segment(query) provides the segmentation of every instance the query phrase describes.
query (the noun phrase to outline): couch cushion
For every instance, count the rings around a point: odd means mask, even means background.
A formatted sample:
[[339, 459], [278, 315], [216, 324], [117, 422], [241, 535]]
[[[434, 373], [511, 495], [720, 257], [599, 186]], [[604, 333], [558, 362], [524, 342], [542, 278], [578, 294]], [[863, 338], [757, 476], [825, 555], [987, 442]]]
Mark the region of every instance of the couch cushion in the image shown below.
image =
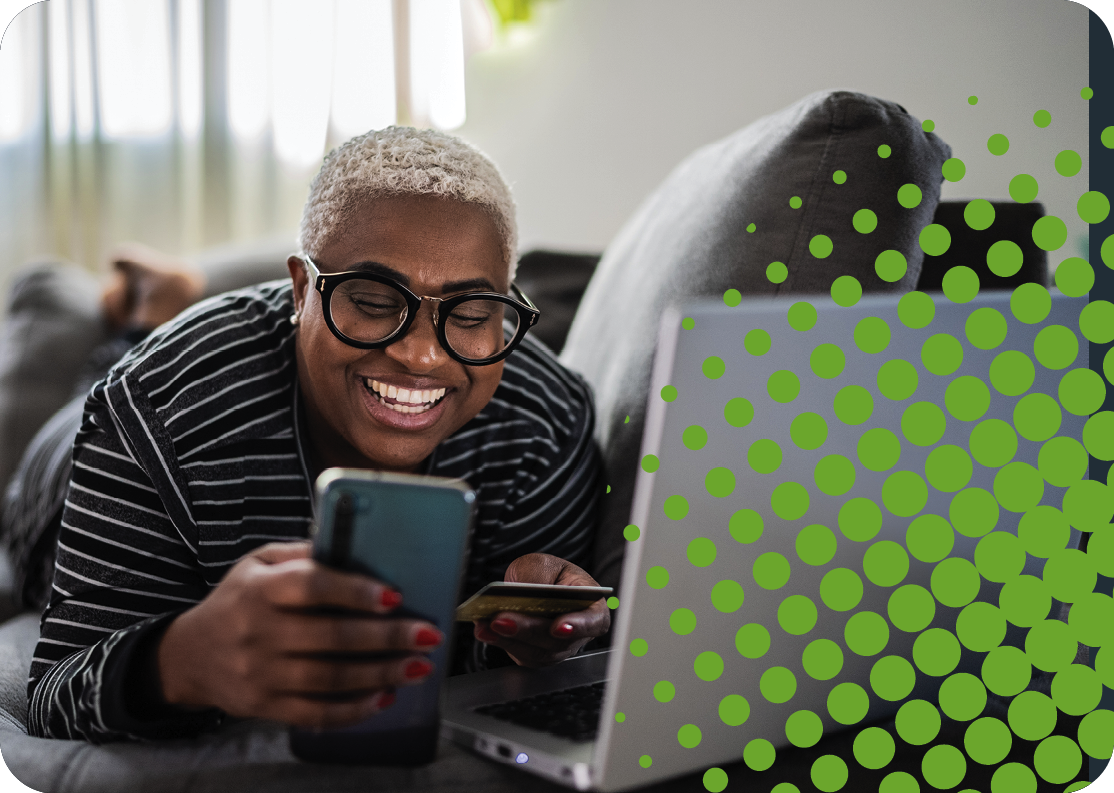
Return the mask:
[[[856, 93], [839, 91], [817, 93], [720, 141], [704, 147], [682, 162], [629, 220], [606, 251], [580, 305], [561, 360], [585, 375], [596, 391], [600, 439], [611, 493], [605, 498], [595, 571], [603, 583], [616, 583], [624, 544], [620, 533], [629, 515], [659, 319], [667, 304], [695, 297], [721, 296], [731, 287], [749, 296], [828, 292], [837, 276], [854, 275], [865, 292], [906, 291], [914, 287], [924, 258], [917, 241], [922, 228], [931, 222], [939, 197], [942, 163], [950, 154], [950, 148], [898, 105]], [[884, 282], [875, 272], [876, 256], [889, 248], [901, 252], [909, 264], [903, 278]], [[917, 206], [907, 209], [896, 200], [899, 187], [914, 183], [923, 194]], [[860, 208], [876, 213], [877, 229], [863, 234], [854, 228], [853, 217]], [[809, 249], [815, 235], [827, 235], [834, 247], [829, 257], [817, 258]], [[785, 264], [785, 280], [775, 284], [766, 275], [772, 262]], [[801, 198], [799, 209], [789, 204], [792, 197]], [[889, 147], [888, 157], [879, 156], [882, 145]], [[846, 179], [833, 178], [841, 170]]]

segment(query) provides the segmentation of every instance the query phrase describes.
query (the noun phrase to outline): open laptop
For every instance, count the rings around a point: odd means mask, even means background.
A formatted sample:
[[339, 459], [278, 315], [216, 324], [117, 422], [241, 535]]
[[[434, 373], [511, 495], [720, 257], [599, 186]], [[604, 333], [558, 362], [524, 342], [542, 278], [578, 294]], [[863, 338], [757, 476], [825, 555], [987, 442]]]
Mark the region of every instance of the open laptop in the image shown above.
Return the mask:
[[[707, 301], [665, 315], [656, 355], [631, 520], [639, 532], [627, 549], [610, 651], [582, 656], [545, 670], [503, 669], [449, 679], [442, 734], [487, 756], [581, 790], [619, 791], [740, 760], [748, 743], [762, 738], [776, 748], [788, 746], [786, 720], [800, 710], [812, 711], [827, 733], [888, 717], [908, 698], [935, 699], [942, 678], [917, 669], [914, 690], [889, 702], [872, 687], [871, 673], [879, 659], [897, 655], [914, 663], [913, 642], [929, 627], [955, 631], [959, 610], [932, 598], [934, 561], [933, 557], [951, 540], [950, 556], [972, 560], [984, 526], [961, 524], [968, 537], [946, 525], [957, 482], [992, 493], [998, 469], [973, 462], [969, 482], [949, 467], [934, 466], [934, 479], [953, 493], [925, 484], [928, 454], [946, 444], [969, 450], [972, 428], [992, 417], [1011, 424], [1018, 399], [996, 390], [1005, 368], [989, 368], [999, 354], [1013, 349], [1033, 360], [1035, 334], [1046, 325], [1074, 326], [1083, 302], [1055, 295], [1048, 318], [1033, 325], [1017, 321], [1006, 293], [988, 293], [962, 305], [935, 294], [930, 304], [867, 296], [850, 308], [814, 296], [815, 313], [795, 299], [746, 300], [734, 308]], [[1056, 395], [1062, 373], [1036, 363], [1029, 393]], [[1040, 443], [1019, 438], [1014, 460], [1036, 467]], [[1016, 534], [1021, 513], [999, 508], [994, 530]], [[1064, 413], [1056, 435], [1080, 437], [1084, 418]], [[976, 599], [996, 603], [1002, 586], [981, 578]], [[964, 648], [957, 670], [977, 673], [983, 655]], [[1063, 490], [1046, 485], [1042, 503], [1058, 506]], [[1027, 557], [1025, 573], [1040, 575], [1043, 560]], [[1005, 643], [1022, 644], [1024, 634], [1012, 626]], [[1070, 367], [1088, 366], [1086, 344]], [[919, 541], [907, 543], [909, 524], [926, 514], [913, 533]], [[937, 595], [948, 601], [947, 581], [937, 580]], [[947, 409], [910, 408], [925, 402]], [[916, 473], [889, 481], [898, 470]]]

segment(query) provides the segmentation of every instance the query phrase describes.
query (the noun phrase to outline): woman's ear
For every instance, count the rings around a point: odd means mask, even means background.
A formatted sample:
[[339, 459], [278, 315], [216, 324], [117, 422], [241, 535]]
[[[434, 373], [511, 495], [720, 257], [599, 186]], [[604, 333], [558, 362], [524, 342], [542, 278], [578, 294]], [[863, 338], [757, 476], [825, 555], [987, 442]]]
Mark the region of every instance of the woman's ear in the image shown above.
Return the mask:
[[291, 255], [286, 262], [293, 284], [293, 295], [296, 315], [301, 315], [305, 302], [307, 290], [309, 286], [307, 269], [303, 260], [297, 256]]

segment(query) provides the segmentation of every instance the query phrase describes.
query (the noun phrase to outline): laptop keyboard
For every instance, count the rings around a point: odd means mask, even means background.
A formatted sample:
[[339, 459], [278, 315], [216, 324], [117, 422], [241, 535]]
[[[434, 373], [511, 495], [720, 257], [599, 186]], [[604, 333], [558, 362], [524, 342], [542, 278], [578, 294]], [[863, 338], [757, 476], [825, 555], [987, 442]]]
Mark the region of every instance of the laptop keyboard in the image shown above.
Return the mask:
[[599, 721], [606, 685], [604, 681], [596, 683], [547, 693], [518, 700], [479, 707], [476, 712], [515, 724], [581, 742], [593, 741], [597, 737]]

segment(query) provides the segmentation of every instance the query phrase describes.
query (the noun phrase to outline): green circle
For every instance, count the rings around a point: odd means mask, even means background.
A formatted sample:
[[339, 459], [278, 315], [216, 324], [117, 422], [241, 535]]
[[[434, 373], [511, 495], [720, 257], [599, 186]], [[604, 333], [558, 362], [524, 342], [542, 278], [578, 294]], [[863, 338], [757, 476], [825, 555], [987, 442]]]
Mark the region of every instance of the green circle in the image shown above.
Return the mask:
[[845, 643], [849, 649], [857, 655], [870, 657], [878, 654], [884, 650], [889, 640], [889, 628], [884, 618], [875, 612], [867, 611], [861, 611], [852, 615], [845, 626], [844, 633]]
[[909, 565], [908, 556], [904, 548], [896, 542], [885, 540], [871, 545], [864, 556], [863, 565], [864, 572], [869, 580], [877, 586], [886, 587], [896, 586], [908, 575]]
[[706, 567], [711, 565], [715, 561], [717, 554], [717, 549], [715, 544], [712, 540], [702, 537], [698, 537], [690, 541], [686, 549], [686, 555], [691, 564], [697, 567]]
[[845, 171], [841, 170], [836, 170], [833, 174], [833, 182], [837, 184], [845, 184], [847, 177]]
[[634, 542], [639, 538], [641, 533], [640, 530], [636, 525], [630, 524], [624, 528], [623, 533], [624, 538], [629, 542]]
[[778, 284], [782, 283], [788, 278], [788, 269], [784, 263], [776, 261], [768, 265], [766, 271], [767, 279], [773, 283]]
[[738, 306], [741, 302], [742, 296], [738, 289], [731, 288], [726, 290], [723, 296], [723, 301], [726, 306], [731, 307]]
[[672, 520], [681, 520], [688, 515], [689, 505], [687, 499], [679, 495], [673, 495], [666, 498], [663, 505], [664, 514]]
[[1057, 714], [1055, 705], [1047, 695], [1036, 691], [1024, 691], [1013, 699], [1008, 708], [1008, 720], [1010, 727], [1019, 738], [1030, 741], [1040, 740], [1049, 735], [1056, 726]]
[[764, 698], [771, 702], [780, 704], [788, 701], [795, 695], [797, 686], [794, 674], [785, 667], [776, 666], [768, 669], [763, 673], [760, 679], [760, 689]]
[[810, 302], [800, 301], [789, 307], [787, 314], [787, 319], [791, 328], [798, 331], [804, 332], [809, 330], [816, 325], [817, 317], [817, 312], [815, 308]]
[[1102, 131], [1100, 139], [1103, 145], [1107, 148], [1114, 149], [1114, 126], [1108, 126]]
[[1082, 766], [1082, 754], [1078, 745], [1068, 736], [1057, 735], [1047, 738], [1038, 745], [1034, 754], [1034, 767], [1038, 774], [1047, 781], [1059, 784], [1070, 782], [1078, 773]]
[[1037, 127], [1044, 128], [1048, 127], [1052, 121], [1050, 112], [1044, 109], [1036, 111], [1033, 117], [1033, 122]]
[[824, 681], [834, 678], [842, 669], [844, 661], [843, 652], [835, 642], [827, 639], [819, 639], [811, 642], [807, 645], [803, 653], [802, 660], [804, 671], [812, 678]]
[[968, 756], [976, 762], [985, 765], [996, 765], [1006, 758], [1012, 747], [1012, 736], [1008, 727], [998, 719], [990, 717], [983, 717], [973, 722], [967, 729], [964, 739], [964, 745]]
[[704, 360], [702, 367], [702, 371], [705, 377], [712, 380], [718, 379], [725, 374], [726, 368], [724, 361], [717, 356], [710, 356]]
[[1008, 191], [1012, 199], [1019, 203], [1029, 203], [1036, 199], [1039, 189], [1038, 183], [1035, 178], [1028, 174], [1019, 174], [1011, 179], [1009, 183]]
[[677, 731], [677, 739], [680, 745], [685, 748], [694, 748], [700, 744], [702, 740], [702, 734], [700, 728], [693, 724], [685, 724]]
[[901, 322], [908, 327], [914, 329], [920, 329], [926, 327], [932, 322], [935, 312], [935, 306], [931, 297], [924, 292], [918, 291], [905, 293], [899, 300], [898, 307], [898, 315]]
[[1082, 167], [1082, 158], [1078, 153], [1072, 150], [1062, 150], [1056, 157], [1054, 162], [1057, 173], [1065, 177], [1072, 177], [1079, 173]]
[[891, 155], [892, 151], [891, 147], [887, 144], [883, 144], [878, 147], [877, 152], [879, 157], [884, 159], [889, 157]]
[[640, 464], [642, 470], [648, 473], [655, 473], [659, 468], [660, 462], [658, 457], [652, 454], [648, 454], [643, 457]]
[[868, 390], [859, 385], [850, 385], [842, 388], [837, 393], [833, 402], [833, 409], [837, 418], [845, 424], [854, 425], [859, 425], [867, 421], [873, 413], [873, 398]]
[[1092, 559], [1084, 552], [1073, 548], [1066, 548], [1054, 552], [1045, 564], [1043, 579], [1052, 597], [1064, 602], [1073, 603], [1086, 597], [1094, 589], [1097, 578], [1097, 571]]
[[946, 297], [954, 303], [968, 303], [978, 295], [980, 284], [978, 276], [972, 269], [964, 266], [955, 266], [950, 268], [944, 276], [942, 282], [942, 289]]
[[1074, 663], [1054, 675], [1051, 692], [1053, 701], [1059, 710], [1071, 716], [1082, 716], [1094, 710], [1100, 702], [1103, 687], [1095, 671], [1086, 665]]
[[1068, 624], [1075, 641], [1090, 647], [1111, 646], [1111, 629], [1114, 624], [1114, 599], [1101, 593], [1091, 592], [1073, 602], [1069, 616]]
[[730, 533], [735, 540], [743, 544], [750, 544], [760, 539], [764, 531], [764, 522], [761, 514], [752, 509], [745, 508], [734, 512], [729, 520]]
[[748, 702], [742, 695], [732, 694], [724, 697], [719, 703], [718, 712], [721, 721], [728, 726], [740, 726], [746, 722], [750, 714], [750, 707]]
[[1078, 257], [1071, 257], [1064, 260], [1057, 266], [1054, 274], [1056, 286], [1064, 294], [1070, 297], [1079, 297], [1087, 294], [1093, 287], [1095, 280], [1094, 270], [1088, 262]]
[[819, 589], [821, 599], [826, 606], [834, 611], [843, 612], [849, 611], [860, 603], [864, 592], [864, 588], [861, 578], [853, 571], [847, 568], [834, 568], [826, 573], [822, 578]]
[[834, 687], [828, 694], [827, 705], [829, 713], [836, 722], [845, 725], [850, 725], [858, 723], [865, 717], [869, 708], [869, 698], [865, 690], [859, 685], [849, 682], [844, 682]]
[[1037, 469], [1024, 462], [1014, 461], [1001, 468], [995, 476], [993, 488], [995, 495], [1002, 507], [1011, 512], [1024, 512], [1036, 506], [1043, 496], [1044, 480]]
[[796, 374], [788, 370], [779, 370], [771, 374], [767, 381], [767, 391], [769, 395], [775, 402], [786, 403], [793, 401], [798, 395], [800, 391], [800, 381]]
[[966, 672], [949, 675], [943, 682], [939, 691], [940, 709], [950, 718], [957, 721], [971, 721], [979, 716], [985, 708], [987, 701], [986, 690], [980, 679]]
[[946, 333], [937, 333], [926, 339], [921, 348], [921, 361], [927, 371], [940, 376], [952, 374], [959, 368], [963, 361], [963, 349], [961, 344], [953, 335]]
[[927, 133], [931, 133], [935, 128], [935, 123], [931, 120], [924, 120], [921, 125], [923, 131]]
[[998, 354], [992, 362], [989, 371], [990, 380], [995, 389], [1006, 396], [1017, 396], [1023, 393], [1031, 387], [1035, 378], [1035, 367], [1032, 361], [1026, 354], [1016, 350], [1007, 350]]
[[800, 448], [807, 450], [813, 450], [821, 447], [827, 438], [828, 430], [827, 423], [818, 413], [806, 412], [795, 417], [790, 427], [790, 436], [794, 444]]
[[1057, 672], [1066, 668], [1075, 660], [1078, 646], [1068, 625], [1057, 619], [1050, 619], [1038, 623], [1029, 629], [1025, 642], [1025, 653], [1030, 663], [1036, 668], [1050, 672]]
[[941, 409], [933, 403], [923, 401], [912, 404], [904, 410], [901, 421], [902, 434], [912, 443], [919, 446], [930, 446], [938, 442], [942, 437], [946, 428], [946, 417]]
[[904, 208], [911, 209], [920, 205], [923, 197], [921, 189], [917, 185], [910, 183], [906, 183], [899, 188], [897, 194], [898, 203]]
[[752, 233], [756, 231], [757, 227], [755, 223], [751, 223], [747, 225], [746, 229], [748, 233]]
[[812, 524], [804, 528], [798, 533], [795, 544], [797, 554], [805, 563], [814, 566], [819, 566], [829, 563], [834, 556], [837, 548], [837, 541], [834, 533], [828, 527], [817, 524]]
[[965, 163], [958, 158], [948, 158], [942, 165], [942, 174], [947, 181], [952, 182], [958, 182], [964, 178], [966, 171]]
[[637, 657], [645, 656], [648, 651], [648, 644], [645, 639], [637, 638], [632, 640], [629, 647], [631, 654]]
[[838, 305], [845, 307], [850, 307], [855, 305], [862, 297], [862, 288], [860, 283], [855, 277], [848, 275], [838, 277], [832, 284], [831, 289], [831, 296], [833, 301]]
[[692, 330], [695, 326], [695, 320], [690, 317], [685, 317], [682, 321], [682, 328], [686, 330]]
[[736, 486], [736, 478], [734, 474], [731, 470], [724, 467], [715, 467], [708, 471], [705, 478], [705, 488], [708, 493], [714, 497], [721, 498], [731, 495]]
[[745, 398], [738, 397], [730, 399], [725, 405], [724, 410], [724, 418], [731, 426], [740, 428], [748, 425], [753, 418], [754, 414], [754, 410], [752, 404]]
[[917, 371], [911, 363], [902, 359], [893, 359], [883, 364], [877, 372], [876, 381], [877, 386], [882, 395], [894, 401], [901, 401], [913, 395], [918, 385], [918, 376]]
[[930, 625], [935, 615], [935, 600], [928, 590], [916, 584], [908, 584], [898, 588], [889, 597], [887, 608], [889, 619], [899, 630], [910, 633], [918, 633]]
[[810, 367], [817, 376], [824, 379], [834, 379], [845, 369], [846, 361], [844, 353], [837, 345], [825, 343], [816, 347], [810, 355]]
[[749, 623], [744, 625], [736, 632], [735, 643], [737, 651], [743, 656], [752, 659], [756, 659], [763, 656], [769, 650], [771, 643], [771, 638], [767, 629], [762, 625], [755, 623]]
[[882, 495], [883, 503], [890, 512], [901, 517], [910, 517], [921, 511], [927, 503], [928, 491], [925, 481], [917, 474], [911, 471], [898, 471], [888, 476], [882, 487]]
[[807, 597], [803, 595], [791, 595], [782, 601], [778, 609], [777, 617], [779, 624], [785, 632], [794, 635], [803, 635], [812, 630], [818, 620], [818, 613], [815, 604]]
[[1044, 580], [1028, 575], [1020, 575], [1005, 583], [999, 595], [999, 606], [1008, 621], [1021, 627], [1030, 627], [1047, 618], [1051, 607], [1051, 596]]
[[922, 632], [915, 641], [913, 649], [913, 658], [916, 665], [922, 672], [933, 677], [942, 677], [951, 673], [958, 665], [961, 653], [960, 643], [952, 633], [942, 628], [931, 628]]
[[813, 762], [810, 772], [811, 779], [816, 788], [824, 793], [832, 793], [843, 788], [846, 784], [848, 777], [848, 771], [845, 761], [834, 755], [829, 754], [821, 757]]
[[621, 712], [617, 712], [615, 715], [615, 721], [618, 723], [625, 723], [625, 714]]
[[862, 730], [855, 739], [853, 746], [853, 751], [856, 758], [863, 767], [873, 769], [880, 769], [888, 765], [895, 755], [895, 743], [893, 738], [886, 730], [876, 727], [872, 727]]
[[991, 793], [1037, 793], [1037, 784], [1034, 772], [1024, 764], [1013, 762], [1002, 765], [994, 772], [991, 783]]
[[716, 767], [707, 769], [702, 778], [705, 789], [711, 793], [720, 793], [725, 790], [728, 783], [728, 775], [723, 769]]
[[1007, 645], [994, 648], [984, 658], [981, 669], [981, 677], [988, 690], [1001, 696], [1013, 696], [1025, 689], [1031, 678], [1031, 667], [1023, 652], [1019, 648]]
[[852, 498], [841, 507], [838, 516], [838, 525], [841, 531], [847, 538], [857, 542], [862, 542], [872, 539], [881, 529], [883, 519], [881, 511], [874, 501], [864, 498]]
[[925, 514], [917, 517], [909, 525], [906, 531], [906, 545], [910, 553], [917, 559], [923, 562], [934, 563], [944, 559], [951, 551], [954, 545], [954, 532], [946, 520], [939, 515]]
[[791, 569], [788, 560], [781, 554], [777, 552], [766, 552], [758, 557], [753, 563], [752, 574], [756, 583], [764, 589], [773, 590], [779, 589], [787, 583], [791, 573]]
[[823, 457], [817, 462], [814, 468], [814, 481], [820, 491], [828, 495], [838, 496], [847, 493], [854, 485], [856, 477], [856, 472], [853, 464], [848, 458], [838, 454], [831, 454]]
[[1077, 213], [1082, 220], [1089, 224], [1097, 224], [1102, 222], [1110, 215], [1110, 201], [1103, 193], [1096, 191], [1088, 191], [1079, 198], [1077, 204]]
[[975, 566], [983, 578], [996, 583], [1005, 583], [1022, 573], [1026, 558], [1026, 552], [1022, 543], [1014, 534], [1002, 531], [993, 531], [982, 538], [976, 547], [975, 554]]
[[712, 651], [706, 651], [699, 654], [694, 661], [694, 671], [697, 677], [706, 682], [711, 682], [718, 679], [723, 674], [724, 668], [724, 663], [722, 658], [719, 654]]
[[942, 225], [933, 223], [926, 226], [921, 231], [918, 239], [920, 247], [925, 254], [933, 256], [939, 256], [943, 254], [951, 247], [951, 233]]
[[1018, 320], [1026, 324], [1035, 324], [1045, 319], [1051, 309], [1051, 296], [1045, 287], [1036, 283], [1026, 283], [1020, 285], [1014, 290], [1010, 301], [1011, 311]]
[[[1114, 532], [1102, 532], [1090, 534], [1087, 552], [1092, 557], [1098, 573], [1108, 577], [1114, 577]], [[1065, 528], [1068, 522], [1064, 520]], [[1114, 684], [1109, 687], [1114, 688]]]
[[930, 579], [930, 586], [937, 600], [945, 606], [954, 607], [965, 606], [974, 600], [980, 589], [981, 583], [978, 569], [968, 560], [961, 557], [953, 557], [940, 561], [934, 569]]
[[1061, 404], [1071, 415], [1086, 416], [1100, 409], [1106, 397], [1106, 385], [1101, 375], [1089, 368], [1077, 368], [1065, 374], [1058, 387], [1058, 396]]
[[879, 472], [891, 469], [897, 463], [901, 453], [901, 443], [895, 434], [886, 428], [877, 427], [866, 431], [860, 438], [857, 444], [857, 454], [860, 461], [868, 470]]
[[776, 755], [775, 749], [769, 741], [762, 739], [754, 739], [748, 743], [744, 749], [744, 760], [750, 769], [757, 771], [764, 771], [773, 765]]
[[785, 724], [785, 734], [790, 743], [799, 747], [806, 748], [815, 745], [823, 735], [823, 724], [818, 715], [809, 710], [799, 710], [790, 715]]
[[967, 485], [973, 474], [973, 466], [968, 453], [956, 445], [942, 445], [932, 450], [925, 461], [925, 475], [928, 481], [935, 489], [945, 492], [956, 492]]
[[610, 610], [616, 610], [619, 606], [619, 601], [617, 597], [612, 596], [607, 598], [606, 604]]
[[856, 324], [854, 332], [855, 345], [862, 351], [869, 354], [875, 354], [884, 351], [890, 342], [891, 334], [888, 324], [879, 317], [865, 317]]
[[652, 691], [654, 697], [658, 702], [667, 703], [674, 699], [676, 691], [675, 685], [666, 679], [655, 684]]
[[990, 400], [990, 391], [984, 382], [978, 378], [970, 375], [963, 375], [952, 380], [947, 387], [945, 393], [945, 405], [952, 416], [962, 421], [975, 421], [982, 417], [989, 408]]
[[671, 614], [669, 620], [670, 627], [673, 632], [679, 635], [690, 635], [695, 629], [697, 620], [694, 612], [687, 608], [677, 608]]
[[787, 520], [795, 520], [804, 516], [808, 511], [810, 504], [808, 492], [803, 486], [796, 482], [783, 482], [775, 487], [771, 495], [771, 508], [777, 516]]
[[1082, 440], [1088, 453], [1100, 460], [1105, 461], [1114, 460], [1114, 411], [1102, 411], [1090, 417], [1084, 426], [1082, 434]]
[[1078, 729], [1078, 742], [1081, 748], [1089, 755], [1101, 760], [1109, 760], [1114, 750], [1114, 712], [1102, 709], [1093, 711], [1083, 718]]
[[1007, 322], [1001, 313], [994, 308], [982, 307], [971, 313], [965, 324], [965, 333], [969, 342], [978, 349], [985, 350], [993, 349], [1001, 344], [1005, 340], [1008, 330]]
[[1009, 140], [1004, 134], [997, 133], [990, 136], [987, 142], [988, 151], [995, 156], [1000, 156], [1005, 154], [1009, 148]]
[[660, 394], [663, 401], [668, 402], [672, 402], [676, 400], [678, 396], [678, 391], [675, 386], [667, 385], [661, 389]]
[[908, 266], [905, 256], [900, 252], [893, 249], [883, 250], [875, 259], [875, 270], [878, 277], [887, 282], [892, 283], [900, 281], [906, 274]]
[[1104, 344], [1114, 340], [1114, 304], [1105, 300], [1093, 300], [1082, 309], [1079, 316], [1079, 328], [1086, 339], [1097, 344]]
[[984, 199], [974, 199], [966, 204], [964, 211], [964, 219], [968, 226], [975, 230], [984, 230], [990, 227], [993, 223], [995, 219], [995, 210], [992, 204], [988, 201]]
[[1008, 277], [1017, 273], [1023, 264], [1024, 256], [1020, 247], [1015, 242], [1008, 240], [1001, 240], [991, 245], [986, 254], [986, 261], [991, 272], [1001, 277]]
[[1027, 553], [1039, 558], [1048, 558], [1056, 551], [1065, 548], [1070, 536], [1070, 529], [1068, 521], [1061, 511], [1049, 505], [1041, 505], [1025, 513], [1019, 523], [1018, 536]]
[[732, 613], [738, 610], [743, 604], [745, 597], [744, 589], [737, 581], [726, 579], [718, 582], [712, 587], [710, 598], [713, 605], [718, 611], [725, 613]]
[[747, 453], [747, 460], [750, 467], [757, 473], [766, 474], [772, 473], [780, 467], [782, 460], [782, 451], [776, 442], [770, 439], [760, 439], [753, 442], [749, 447]]
[[1032, 228], [1032, 239], [1038, 247], [1046, 251], [1052, 251], [1057, 250], [1063, 246], [1067, 239], [1067, 226], [1060, 218], [1053, 216], [1047, 216], [1037, 219]]
[[660, 566], [653, 566], [647, 570], [646, 577], [646, 581], [649, 586], [654, 589], [663, 589], [668, 585], [670, 577], [668, 570], [664, 567]]
[[956, 531], [966, 537], [981, 537], [993, 529], [999, 519], [999, 504], [991, 493], [982, 488], [972, 487], [960, 491], [950, 502], [948, 519]]
[[698, 425], [691, 425], [684, 430], [682, 434], [682, 442], [684, 446], [691, 450], [700, 450], [707, 444], [708, 438], [708, 433], [704, 428]]
[[822, 259], [826, 258], [833, 252], [833, 244], [830, 238], [825, 235], [816, 235], [809, 241], [809, 248], [810, 252], [815, 258]]
[[770, 350], [772, 342], [770, 334], [766, 331], [762, 329], [751, 329], [744, 337], [744, 346], [748, 353], [757, 356], [761, 356], [765, 354]]
[[792, 196], [789, 201], [791, 208], [795, 209], [799, 209], [803, 204], [802, 199], [798, 196]]
[[977, 96], [972, 95], [968, 97], [968, 103], [973, 106], [977, 104], [978, 100]]
[[869, 209], [864, 208], [856, 211], [852, 219], [853, 227], [860, 233], [865, 234], [873, 232], [877, 228], [878, 222], [877, 215]]
[[935, 706], [925, 700], [918, 699], [905, 702], [899, 709], [895, 719], [895, 727], [899, 735], [905, 742], [919, 746], [927, 744], [934, 740], [939, 733], [941, 725], [940, 713]]
[[1052, 397], [1038, 392], [1023, 396], [1015, 405], [1013, 413], [1013, 423], [1019, 435], [1030, 441], [1044, 441], [1053, 437], [1060, 428], [1062, 415], [1059, 405]]
[[892, 702], [896, 702], [906, 698], [913, 690], [916, 678], [915, 670], [905, 657], [897, 655], [889, 655], [878, 660], [872, 668], [870, 675], [871, 687], [878, 696], [884, 700]]

